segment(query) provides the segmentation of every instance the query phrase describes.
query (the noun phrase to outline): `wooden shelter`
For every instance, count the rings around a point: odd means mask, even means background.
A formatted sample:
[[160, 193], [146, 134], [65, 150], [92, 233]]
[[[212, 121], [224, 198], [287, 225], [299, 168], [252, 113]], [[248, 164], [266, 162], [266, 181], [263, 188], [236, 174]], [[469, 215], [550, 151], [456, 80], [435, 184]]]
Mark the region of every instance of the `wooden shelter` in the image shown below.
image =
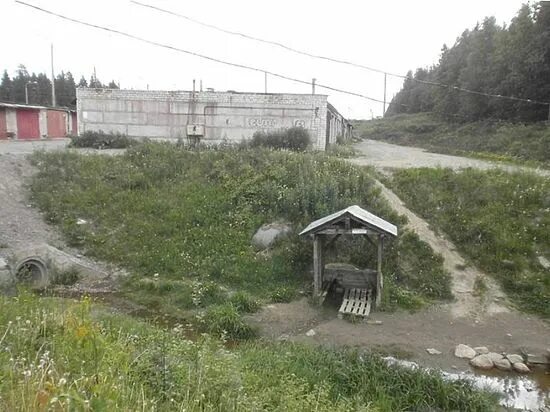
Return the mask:
[[[381, 302], [383, 283], [382, 264], [383, 242], [385, 237], [397, 237], [397, 227], [390, 223], [355, 205], [310, 223], [300, 234], [313, 236], [314, 296], [321, 304], [333, 283], [337, 281], [344, 287], [344, 300], [340, 309], [340, 313], [349, 313], [366, 317], [370, 311], [372, 296], [375, 295], [375, 306], [379, 306]], [[376, 270], [368, 269], [361, 270], [343, 267], [335, 268], [326, 268], [323, 259], [323, 249], [326, 239], [333, 239], [342, 235], [355, 235], [366, 236], [377, 248], [377, 260]]]

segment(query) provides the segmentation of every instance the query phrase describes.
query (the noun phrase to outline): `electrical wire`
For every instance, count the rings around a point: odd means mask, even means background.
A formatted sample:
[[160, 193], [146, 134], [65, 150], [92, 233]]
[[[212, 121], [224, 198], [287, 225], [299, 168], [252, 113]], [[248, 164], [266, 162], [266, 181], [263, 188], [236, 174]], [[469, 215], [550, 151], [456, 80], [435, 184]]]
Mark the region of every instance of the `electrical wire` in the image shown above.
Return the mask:
[[302, 50], [297, 49], [280, 42], [263, 39], [258, 37], [239, 32], [226, 29], [207, 23], [198, 20], [173, 11], [137, 1], [131, 0], [131, 3], [144, 7], [159, 11], [176, 17], [181, 18], [202, 26], [231, 35], [279, 47], [291, 52], [313, 58], [351, 66], [394, 77], [412, 81], [423, 84], [445, 88], [455, 91], [488, 97], [504, 99], [542, 105], [550, 105], [550, 102], [544, 102], [531, 99], [520, 98], [513, 96], [507, 96], [482, 92], [442, 83], [417, 79], [413, 77], [389, 72], [346, 60], [315, 54]]
[[[15, 2], [53, 16], [75, 23], [116, 34], [145, 43], [155, 46], [190, 55], [218, 63], [239, 68], [267, 74], [279, 78], [298, 83], [310, 85], [311, 82], [295, 78], [267, 70], [238, 63], [231, 62], [212, 57], [199, 53], [180, 48], [166, 44], [151, 40], [115, 29], [90, 23], [53, 12], [20, 0], [15, 0]], [[315, 83], [316, 87], [322, 88], [340, 93], [354, 96], [379, 103], [384, 103], [384, 101], [358, 93], [323, 84]], [[406, 105], [401, 105], [405, 107]]]

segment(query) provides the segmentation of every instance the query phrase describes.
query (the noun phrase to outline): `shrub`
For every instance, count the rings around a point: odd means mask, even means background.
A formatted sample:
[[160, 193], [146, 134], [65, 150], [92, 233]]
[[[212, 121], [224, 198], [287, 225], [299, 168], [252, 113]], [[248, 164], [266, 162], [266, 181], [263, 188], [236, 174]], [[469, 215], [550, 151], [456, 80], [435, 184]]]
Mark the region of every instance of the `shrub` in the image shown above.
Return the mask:
[[295, 151], [305, 151], [310, 144], [310, 138], [309, 133], [306, 129], [299, 127], [288, 128], [275, 131], [271, 131], [267, 132], [261, 131], [254, 133], [251, 143], [251, 147], [266, 147], [276, 149], [287, 149]]
[[202, 324], [206, 331], [215, 335], [225, 337], [231, 340], [244, 340], [252, 338], [257, 335], [257, 331], [243, 320], [241, 315], [236, 307], [230, 303], [227, 304], [212, 306], [207, 310], [202, 320]]
[[245, 292], [239, 291], [230, 298], [230, 302], [239, 312], [244, 313], [252, 313], [257, 311], [261, 306], [259, 301], [255, 299], [249, 294]]
[[134, 139], [130, 138], [126, 135], [121, 133], [106, 133], [102, 131], [86, 131], [80, 135], [71, 137], [71, 141], [70, 146], [73, 147], [85, 148], [104, 149], [118, 149], [131, 147], [138, 142]]
[[75, 284], [78, 280], [80, 276], [78, 269], [74, 268], [62, 270], [55, 270], [50, 273], [50, 281], [52, 285], [63, 285], [67, 286]]

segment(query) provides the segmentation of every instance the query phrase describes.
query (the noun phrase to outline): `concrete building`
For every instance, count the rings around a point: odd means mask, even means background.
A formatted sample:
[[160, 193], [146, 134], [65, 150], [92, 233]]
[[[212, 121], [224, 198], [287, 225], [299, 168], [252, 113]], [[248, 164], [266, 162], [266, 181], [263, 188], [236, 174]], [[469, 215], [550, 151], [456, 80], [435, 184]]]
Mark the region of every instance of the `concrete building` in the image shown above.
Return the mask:
[[76, 111], [65, 108], [53, 108], [49, 107], [18, 104], [0, 102], [0, 140], [7, 139], [14, 139], [29, 140], [47, 138], [54, 138], [65, 137], [69, 135], [77, 133], [76, 116]]
[[313, 148], [323, 150], [340, 136], [345, 139], [351, 137], [351, 124], [327, 102], [327, 95], [309, 94], [279, 94], [224, 92], [158, 91], [77, 88], [78, 132], [95, 131], [122, 133], [131, 137], [171, 139], [187, 138], [198, 139], [206, 144], [237, 143], [251, 138], [255, 131], [266, 131], [288, 128], [297, 126], [306, 128], [310, 132]]

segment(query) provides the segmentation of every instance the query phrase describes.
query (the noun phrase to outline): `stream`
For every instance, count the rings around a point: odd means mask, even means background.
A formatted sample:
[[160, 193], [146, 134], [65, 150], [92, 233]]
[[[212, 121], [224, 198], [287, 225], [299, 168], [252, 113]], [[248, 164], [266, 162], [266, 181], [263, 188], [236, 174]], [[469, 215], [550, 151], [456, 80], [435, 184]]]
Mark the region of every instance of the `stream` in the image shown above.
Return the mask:
[[[476, 387], [483, 390], [487, 390], [501, 394], [500, 405], [510, 410], [522, 410], [537, 412], [550, 411], [550, 370], [540, 367], [535, 369], [532, 373], [525, 375], [521, 375], [514, 373], [507, 373], [494, 370], [481, 372], [476, 370], [471, 372], [461, 372], [453, 373], [441, 371], [442, 375], [447, 379], [453, 381], [463, 379], [470, 381]], [[419, 365], [414, 362], [401, 360], [391, 357], [385, 357], [384, 360], [392, 365], [398, 365], [409, 368], [419, 368]]]

